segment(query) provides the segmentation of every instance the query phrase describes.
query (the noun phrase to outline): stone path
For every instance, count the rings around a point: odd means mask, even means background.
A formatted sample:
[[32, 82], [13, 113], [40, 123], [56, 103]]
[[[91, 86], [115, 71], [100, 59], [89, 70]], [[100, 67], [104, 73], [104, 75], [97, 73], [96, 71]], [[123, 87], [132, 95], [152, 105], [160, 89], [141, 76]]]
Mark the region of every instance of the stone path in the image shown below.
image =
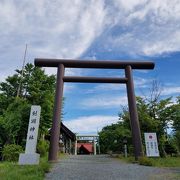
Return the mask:
[[55, 164], [51, 172], [47, 174], [45, 179], [48, 180], [161, 180], [159, 179], [168, 180], [173, 180], [178, 179], [177, 175], [174, 175], [171, 169], [165, 168], [159, 168], [142, 166], [135, 164], [128, 164], [121, 161], [119, 159], [113, 158], [107, 155], [99, 155], [95, 156], [91, 155], [79, 155], [75, 156], [69, 156], [65, 159], [59, 160], [59, 162]]

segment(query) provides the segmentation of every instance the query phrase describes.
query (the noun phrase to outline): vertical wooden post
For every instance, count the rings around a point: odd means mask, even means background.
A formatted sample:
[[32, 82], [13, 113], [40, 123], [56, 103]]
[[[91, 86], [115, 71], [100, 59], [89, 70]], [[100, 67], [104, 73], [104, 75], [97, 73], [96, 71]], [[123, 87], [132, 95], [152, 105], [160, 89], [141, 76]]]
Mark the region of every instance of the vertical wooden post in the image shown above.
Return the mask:
[[64, 65], [59, 63], [57, 73], [56, 91], [54, 106], [53, 121], [53, 122], [51, 130], [50, 147], [49, 151], [49, 155], [48, 160], [52, 162], [54, 162], [58, 160], [59, 142], [60, 130], [61, 112], [62, 103], [63, 91], [63, 85], [64, 69]]
[[72, 154], [72, 142], [70, 138], [69, 141], [69, 154]]
[[135, 96], [133, 80], [132, 73], [132, 69], [130, 65], [128, 65], [127, 67], [126, 65], [125, 72], [126, 78], [128, 79], [126, 84], [127, 88], [128, 103], [129, 107], [130, 119], [131, 127], [132, 137], [134, 148], [135, 160], [138, 160], [138, 156], [139, 157], [143, 155], [142, 147], [141, 136], [139, 123], [138, 116], [136, 101], [136, 97]]

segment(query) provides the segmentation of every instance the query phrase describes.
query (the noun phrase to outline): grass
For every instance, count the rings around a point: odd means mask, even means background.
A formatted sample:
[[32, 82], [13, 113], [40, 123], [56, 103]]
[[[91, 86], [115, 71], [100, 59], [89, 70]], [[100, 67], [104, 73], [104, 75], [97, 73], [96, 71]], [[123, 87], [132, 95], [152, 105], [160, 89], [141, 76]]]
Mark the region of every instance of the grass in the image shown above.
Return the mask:
[[[45, 176], [45, 173], [49, 172], [51, 167], [51, 165], [48, 161], [48, 160], [47, 156], [40, 158], [40, 164], [38, 165], [18, 165], [18, 163], [8, 162], [0, 162], [0, 180], [37, 180], [43, 180]], [[62, 159], [67, 157], [67, 155], [65, 154], [59, 153], [59, 158]]]
[[59, 159], [63, 159], [67, 157], [68, 157], [68, 155], [64, 153], [59, 153], [58, 155]]
[[44, 157], [40, 159], [40, 164], [38, 165], [27, 165], [21, 166], [23, 165], [19, 165], [16, 163], [8, 162], [4, 162], [0, 163], [0, 179], [3, 180], [12, 180], [10, 179], [17, 180], [43, 180], [45, 175], [45, 173], [49, 171], [51, 165], [48, 163], [47, 158], [48, 157]]
[[[159, 167], [180, 167], [180, 157], [173, 157], [159, 158], [161, 157], [155, 158], [146, 158], [146, 157], [144, 158], [149, 160], [147, 161], [150, 161], [152, 164], [152, 166]], [[126, 158], [122, 156], [119, 156], [119, 158], [125, 162], [131, 163], [135, 162], [134, 159], [134, 157], [128, 157]]]
[[[137, 163], [141, 164], [142, 165], [150, 166], [161, 167], [166, 168], [164, 167], [173, 168], [178, 168], [179, 170], [180, 164], [180, 157], [176, 157], [156, 158], [152, 158], [142, 157]], [[180, 175], [179, 173], [175, 171], [174, 173], [172, 170], [172, 172], [160, 174], [152, 174], [151, 178], [149, 179], [156, 180], [166, 179], [171, 180], [178, 180], [180, 179]], [[125, 162], [130, 163], [131, 163], [135, 162], [134, 157], [128, 157], [126, 158], [122, 156], [119, 156], [119, 158]]]
[[153, 165], [157, 167], [180, 167], [180, 157], [168, 157], [164, 158], [150, 158], [150, 161], [151, 159]]

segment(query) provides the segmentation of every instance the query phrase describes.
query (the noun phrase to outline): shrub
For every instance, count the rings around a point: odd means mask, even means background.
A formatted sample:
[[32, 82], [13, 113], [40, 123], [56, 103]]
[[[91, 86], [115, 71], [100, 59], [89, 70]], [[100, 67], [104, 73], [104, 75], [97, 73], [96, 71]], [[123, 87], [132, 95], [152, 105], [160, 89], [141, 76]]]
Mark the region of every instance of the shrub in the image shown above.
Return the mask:
[[38, 143], [37, 147], [37, 151], [40, 155], [41, 157], [45, 156], [49, 149], [49, 141], [45, 140], [40, 140]]
[[23, 152], [23, 148], [19, 145], [13, 144], [8, 144], [10, 145], [5, 145], [3, 148], [2, 152], [3, 160], [10, 161], [18, 161], [19, 155], [19, 154]]
[[42, 162], [41, 165], [42, 170], [46, 173], [48, 173], [50, 171], [50, 167], [51, 167], [49, 163], [47, 162]]
[[176, 145], [171, 142], [168, 142], [168, 140], [165, 144], [165, 149], [166, 153], [171, 155], [172, 156], [178, 153], [178, 151]]
[[153, 165], [152, 161], [150, 161], [152, 160], [146, 157], [140, 157], [138, 161], [140, 165], [151, 166]]

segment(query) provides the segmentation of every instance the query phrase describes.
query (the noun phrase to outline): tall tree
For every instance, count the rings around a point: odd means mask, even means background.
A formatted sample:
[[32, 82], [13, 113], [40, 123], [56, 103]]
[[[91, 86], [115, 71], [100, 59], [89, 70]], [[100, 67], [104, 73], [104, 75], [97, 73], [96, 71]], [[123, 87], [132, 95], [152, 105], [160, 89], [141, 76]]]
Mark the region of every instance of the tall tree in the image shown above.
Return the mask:
[[124, 127], [123, 123], [121, 121], [116, 124], [114, 124], [104, 127], [100, 133], [99, 134], [100, 138], [100, 142], [101, 152], [104, 153], [109, 152], [107, 151], [119, 152], [123, 152], [123, 140], [126, 138], [128, 141], [129, 143], [131, 135], [130, 134], [130, 130]]
[[[139, 97], [136, 98], [139, 119], [141, 132], [143, 143], [144, 145], [144, 132], [156, 132], [158, 137], [159, 144], [159, 148], [161, 156], [165, 156], [166, 154], [166, 146], [169, 144], [168, 139], [167, 129], [168, 129], [170, 123], [173, 122], [173, 126], [176, 131], [177, 138], [179, 141], [179, 121], [179, 111], [180, 113], [179, 104], [172, 104], [171, 100], [171, 96], [170, 98], [162, 99], [157, 99], [153, 101], [149, 101], [145, 98]], [[114, 147], [113, 143], [114, 139], [120, 139], [124, 136], [124, 132], [129, 132], [128, 141], [128, 142], [130, 146], [132, 145], [131, 136], [130, 129], [131, 131], [131, 126], [129, 116], [128, 108], [122, 108], [120, 115], [119, 113], [119, 118], [120, 122], [117, 123], [110, 126], [104, 127], [100, 133], [100, 139], [102, 143], [101, 145], [105, 151], [110, 149], [114, 151]], [[122, 148], [122, 144], [118, 144], [120, 148], [121, 146]], [[176, 117], [171, 117], [174, 115]], [[153, 106], [153, 111], [152, 109]]]
[[[52, 122], [53, 104], [54, 100], [55, 86], [55, 76], [53, 75], [49, 76], [45, 74], [44, 70], [33, 66], [32, 64], [27, 64], [24, 69], [23, 76], [21, 76], [21, 70], [16, 70], [16, 73], [12, 76], [8, 77], [5, 82], [1, 82], [0, 85], [0, 129], [5, 130], [6, 134], [6, 142], [15, 143], [20, 143], [25, 137], [26, 139], [27, 126], [29, 118], [30, 105], [40, 105], [42, 109], [40, 123], [40, 134], [44, 134], [47, 133], [51, 126]], [[19, 97], [16, 97], [18, 88], [20, 81], [21, 85], [19, 93]], [[1, 137], [2, 141], [4, 138], [2, 135]], [[19, 137], [21, 134], [22, 138]]]

